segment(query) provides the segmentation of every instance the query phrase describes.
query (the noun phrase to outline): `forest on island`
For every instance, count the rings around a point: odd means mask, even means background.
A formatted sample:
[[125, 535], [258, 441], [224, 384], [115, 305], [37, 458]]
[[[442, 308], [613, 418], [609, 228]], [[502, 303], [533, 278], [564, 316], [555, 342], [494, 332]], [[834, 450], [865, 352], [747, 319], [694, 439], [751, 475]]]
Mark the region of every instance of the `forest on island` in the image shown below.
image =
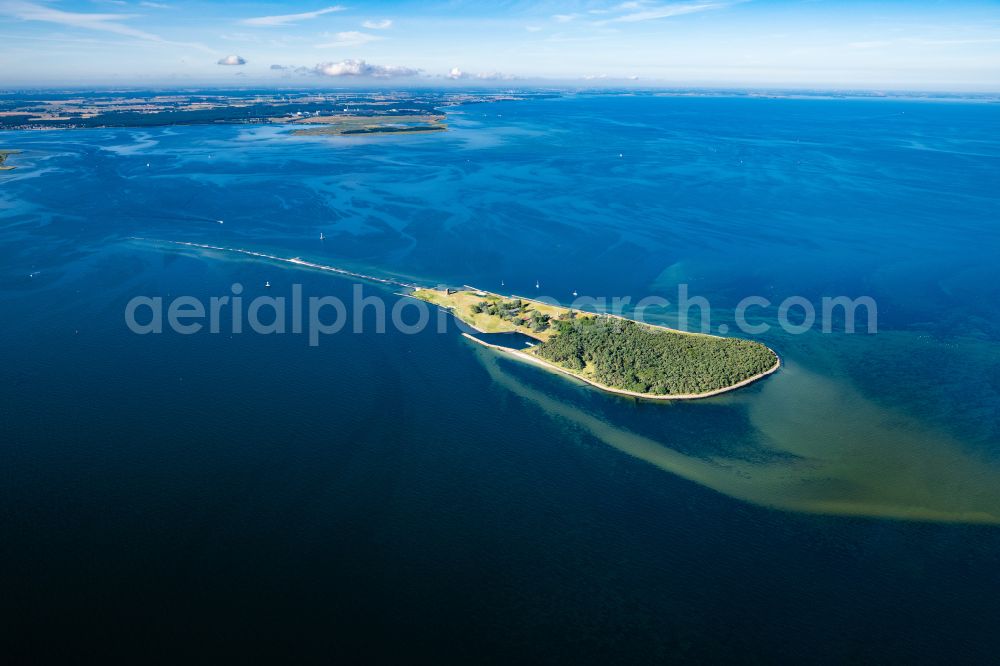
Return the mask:
[[587, 367], [587, 377], [613, 388], [660, 395], [701, 393], [731, 386], [768, 370], [775, 365], [777, 359], [770, 349], [760, 343], [736, 338], [721, 338], [655, 330], [630, 321], [601, 317], [555, 321], [559, 334], [534, 348], [539, 357], [579, 373]]

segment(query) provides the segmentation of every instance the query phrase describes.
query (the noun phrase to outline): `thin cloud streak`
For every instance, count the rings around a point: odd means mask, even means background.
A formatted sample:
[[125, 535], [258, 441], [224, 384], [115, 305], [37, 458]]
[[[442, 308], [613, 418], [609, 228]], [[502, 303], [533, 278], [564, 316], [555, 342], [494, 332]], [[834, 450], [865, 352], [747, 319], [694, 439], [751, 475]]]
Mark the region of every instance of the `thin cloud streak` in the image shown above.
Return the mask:
[[317, 48], [343, 48], [359, 46], [383, 39], [383, 37], [357, 31], [346, 31], [335, 33], [333, 41], [314, 45]]
[[282, 15], [266, 16], [244, 19], [239, 22], [243, 25], [258, 27], [277, 27], [291, 25], [301, 21], [313, 19], [330, 13], [343, 11], [347, 8], [339, 5], [335, 5], [322, 9], [316, 11]]
[[218, 52], [202, 44], [171, 41], [152, 33], [130, 27], [120, 22], [136, 17], [131, 14], [106, 14], [63, 11], [39, 4], [14, 0], [0, 1], [0, 15], [10, 16], [21, 20], [51, 23], [64, 26], [111, 33], [132, 37], [151, 42], [197, 49], [213, 55]]
[[[692, 3], [663, 5], [645, 8], [640, 11], [636, 11], [599, 22], [597, 24], [614, 23], [629, 23], [656, 20], [700, 12], [727, 8], [736, 3], [730, 2], [708, 2], [706, 3]], [[634, 3], [625, 3], [631, 8]]]
[[911, 45], [933, 47], [957, 46], [1000, 43], [1000, 38], [953, 39], [900, 38], [891, 40], [876, 40], [847, 43], [847, 47], [851, 49], [874, 49], [890, 47]]

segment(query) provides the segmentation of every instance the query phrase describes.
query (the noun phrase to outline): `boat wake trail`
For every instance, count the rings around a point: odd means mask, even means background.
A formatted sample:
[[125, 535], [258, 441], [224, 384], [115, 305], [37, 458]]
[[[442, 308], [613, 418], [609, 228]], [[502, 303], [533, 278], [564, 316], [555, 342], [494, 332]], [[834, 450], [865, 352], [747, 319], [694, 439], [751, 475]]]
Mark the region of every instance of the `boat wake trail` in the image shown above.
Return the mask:
[[211, 245], [207, 244], [182, 241], [130, 237], [129, 240], [167, 244], [244, 255], [260, 259], [284, 263], [300, 267], [334, 273], [339, 275], [378, 283], [387, 285], [412, 289], [418, 289], [421, 285], [371, 275], [307, 261], [297, 257], [288, 258], [246, 249]]

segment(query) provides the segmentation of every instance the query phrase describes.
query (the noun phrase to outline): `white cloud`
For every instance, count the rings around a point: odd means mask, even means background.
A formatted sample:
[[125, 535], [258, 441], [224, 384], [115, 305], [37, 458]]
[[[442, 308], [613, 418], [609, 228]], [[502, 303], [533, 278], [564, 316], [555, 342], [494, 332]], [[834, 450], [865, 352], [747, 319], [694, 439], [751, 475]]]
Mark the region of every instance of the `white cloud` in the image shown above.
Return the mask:
[[287, 73], [292, 73], [300, 75], [312, 74], [316, 73], [312, 69], [301, 66], [290, 65], [272, 64], [269, 69], [273, 71], [283, 71]]
[[243, 57], [234, 54], [226, 56], [218, 60], [217, 64], [227, 66], [238, 66], [245, 65], [247, 61]]
[[503, 81], [515, 80], [517, 77], [499, 72], [482, 72], [476, 74], [475, 78], [481, 80], [505, 80]]
[[138, 3], [140, 6], [150, 8], [161, 9], [165, 9], [169, 8], [169, 5], [157, 2], [147, 0], [143, 0]]
[[606, 73], [602, 73], [600, 74], [593, 74], [582, 76], [583, 80], [589, 81], [600, 80], [605, 80], [622, 81], [620, 80], [637, 81], [640, 77], [637, 75], [629, 75], [625, 76], [615, 75], [610, 75]]
[[399, 66], [386, 66], [370, 64], [363, 60], [349, 59], [334, 63], [330, 62], [318, 64], [313, 68], [314, 73], [325, 76], [336, 77], [359, 77], [382, 78], [408, 77], [417, 75], [420, 70]]
[[367, 20], [362, 23], [362, 27], [369, 29], [381, 30], [390, 28], [394, 21], [387, 19], [383, 19], [381, 20]]
[[315, 11], [284, 15], [266, 16], [243, 19], [240, 23], [244, 25], [259, 27], [273, 27], [290, 25], [305, 20], [313, 19], [329, 13], [342, 11], [346, 8], [340, 5], [336, 5]]
[[335, 33], [332, 41], [315, 45], [318, 48], [342, 48], [358, 46], [382, 39], [382, 37], [357, 31], [347, 31]]
[[498, 72], [483, 72], [475, 74], [464, 71], [457, 67], [453, 67], [449, 72], [447, 77], [454, 80], [465, 80], [469, 79], [486, 80], [514, 80], [516, 77]]
[[576, 14], [557, 14], [552, 16], [552, 19], [560, 23], [567, 23], [574, 20], [579, 16]]
[[542, 30], [543, 28], [539, 26], [533, 25], [528, 25], [524, 27], [526, 28], [525, 29], [530, 32], [538, 32]]

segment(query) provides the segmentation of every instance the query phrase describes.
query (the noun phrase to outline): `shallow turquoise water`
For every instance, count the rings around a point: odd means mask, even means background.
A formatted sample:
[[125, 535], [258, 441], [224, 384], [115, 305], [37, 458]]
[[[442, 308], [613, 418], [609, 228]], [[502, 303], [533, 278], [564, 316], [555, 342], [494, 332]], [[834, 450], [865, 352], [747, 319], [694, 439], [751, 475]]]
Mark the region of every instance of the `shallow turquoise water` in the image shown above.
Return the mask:
[[[0, 179], [0, 283], [4, 476], [0, 488], [0, 558], [9, 597], [28, 636], [44, 624], [111, 638], [111, 623], [168, 645], [191, 634], [217, 648], [230, 639], [300, 651], [405, 648], [418, 655], [509, 659], [528, 650], [547, 658], [825, 659], [973, 660], [992, 653], [1000, 538], [1000, 359], [997, 201], [1000, 113], [995, 105], [857, 100], [696, 99], [604, 96], [465, 107], [450, 112], [450, 132], [423, 137], [293, 138], [280, 128], [206, 127], [5, 134], [2, 146], [24, 150]], [[879, 304], [879, 333], [790, 335], [775, 327], [760, 339], [782, 353], [782, 372], [737, 394], [695, 403], [654, 405], [614, 397], [506, 359], [463, 339], [457, 332], [337, 334], [310, 348], [304, 336], [134, 335], [124, 326], [123, 305], [135, 295], [225, 295], [237, 281], [252, 295], [285, 295], [296, 282], [309, 294], [351, 296], [351, 280], [223, 253], [134, 240], [133, 236], [237, 247], [426, 283], [467, 284], [570, 301], [573, 294], [674, 298], [678, 282], [712, 301], [712, 328], [733, 323], [732, 310], [744, 296], [872, 296]], [[394, 299], [392, 290], [368, 284], [364, 292]], [[669, 308], [656, 321], [676, 322]]]

